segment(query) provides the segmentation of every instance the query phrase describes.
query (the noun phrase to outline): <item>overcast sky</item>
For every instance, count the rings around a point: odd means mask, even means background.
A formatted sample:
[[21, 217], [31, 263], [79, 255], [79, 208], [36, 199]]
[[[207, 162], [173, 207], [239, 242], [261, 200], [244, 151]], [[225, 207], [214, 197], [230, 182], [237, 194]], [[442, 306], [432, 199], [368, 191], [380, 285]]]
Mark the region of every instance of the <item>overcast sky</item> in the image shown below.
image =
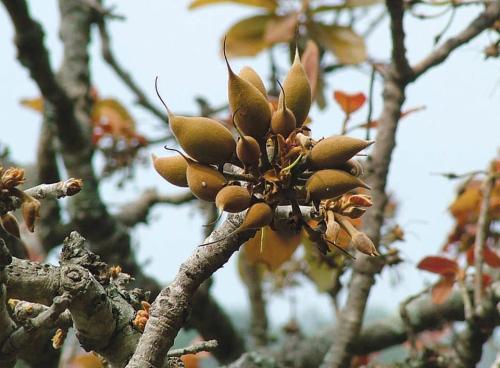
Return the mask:
[[[500, 142], [500, 68], [497, 60], [485, 60], [481, 52], [490, 40], [486, 34], [458, 50], [443, 66], [432, 70], [408, 88], [405, 109], [425, 104], [426, 110], [409, 116], [401, 122], [388, 185], [400, 203], [398, 220], [407, 232], [407, 240], [399, 246], [407, 263], [395, 269], [384, 270], [372, 292], [368, 305], [394, 309], [404, 297], [421, 289], [424, 283], [435, 280], [434, 276], [416, 270], [415, 265], [424, 256], [438, 251], [453, 223], [446, 210], [454, 195], [455, 183], [431, 174], [438, 172], [464, 172], [485, 168], [495, 154]], [[225, 104], [227, 79], [225, 66], [219, 54], [219, 40], [229, 25], [241, 17], [255, 13], [256, 9], [227, 5], [213, 6], [191, 12], [187, 11], [188, 0], [164, 1], [116, 1], [116, 11], [126, 16], [127, 21], [110, 23], [114, 49], [117, 57], [155, 102], [153, 83], [156, 74], [160, 77], [161, 90], [171, 109], [178, 112], [197, 112], [193, 97], [197, 95], [206, 96], [213, 105]], [[38, 96], [37, 89], [24, 68], [17, 63], [12, 42], [13, 31], [4, 9], [0, 6], [0, 98], [2, 134], [1, 142], [9, 145], [16, 161], [27, 162], [35, 160], [36, 139], [41, 123], [40, 116], [19, 106], [20, 98]], [[200, 242], [204, 220], [197, 212], [196, 206], [154, 208], [149, 226], [139, 226], [133, 235], [140, 261], [148, 263], [146, 271], [165, 282], [173, 278], [180, 264]], [[138, 122], [141, 131], [159, 135], [162, 124], [146, 111], [133, 105], [133, 96], [100, 58], [98, 37], [96, 33], [90, 49], [93, 82], [102, 96], [112, 96], [126, 104]], [[289, 315], [289, 297], [293, 294], [299, 302], [299, 314], [310, 311], [310, 322], [322, 317], [329, 318], [332, 312], [327, 298], [316, 293], [311, 284], [272, 301], [270, 308], [273, 322], [285, 322]], [[405, 22], [410, 61], [417, 62], [433, 48], [433, 37], [443, 29], [448, 17], [424, 22], [408, 16]], [[115, 205], [136, 197], [143, 188], [154, 186], [164, 192], [175, 193], [179, 191], [162, 180], [148, 165], [139, 170], [136, 180], [127, 184], [125, 192], [118, 192], [114, 182], [106, 182], [102, 192]], [[243, 309], [247, 305], [246, 296], [237, 275], [235, 257], [217, 274], [213, 291], [218, 300], [229, 309]], [[58, 36], [58, 14], [56, 1], [30, 1], [31, 12], [43, 24], [53, 66], [59, 66], [62, 51]], [[334, 89], [350, 92], [367, 91], [369, 79], [365, 69], [334, 73], [328, 80], [327, 94], [329, 99]], [[322, 112], [312, 109], [314, 136], [319, 137], [339, 133], [343, 113], [331, 102], [330, 108]], [[390, 51], [386, 21], [368, 40], [369, 55], [377, 60], [387, 60]], [[237, 70], [247, 63], [267, 78], [267, 58], [262, 55], [256, 58], [235, 60], [231, 62]], [[468, 7], [459, 11], [446, 35], [451, 35], [466, 25], [477, 9]], [[375, 116], [381, 111], [380, 83], [376, 83]], [[361, 121], [367, 117], [364, 109], [355, 115], [353, 121]], [[160, 155], [165, 151], [159, 146], [150, 151]], [[283, 53], [279, 59], [282, 66], [287, 68]], [[394, 285], [390, 280], [401, 278], [401, 283]]]

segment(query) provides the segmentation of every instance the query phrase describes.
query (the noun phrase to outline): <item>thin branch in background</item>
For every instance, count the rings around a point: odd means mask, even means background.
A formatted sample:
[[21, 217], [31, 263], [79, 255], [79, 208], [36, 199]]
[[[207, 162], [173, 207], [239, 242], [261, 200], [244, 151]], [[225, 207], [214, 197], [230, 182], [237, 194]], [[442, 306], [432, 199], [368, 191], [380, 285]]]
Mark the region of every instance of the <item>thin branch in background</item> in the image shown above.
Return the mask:
[[375, 30], [382, 22], [386, 16], [387, 14], [387, 10], [383, 9], [368, 25], [366, 29], [361, 34], [364, 39], [365, 39], [371, 35]]
[[468, 291], [467, 286], [465, 282], [465, 271], [463, 275], [459, 275], [457, 280], [459, 285], [459, 287], [463, 301], [464, 306], [464, 310], [465, 320], [470, 323], [472, 323], [473, 315], [474, 317], [474, 312], [469, 292]]
[[195, 344], [182, 348], [168, 351], [167, 357], [179, 357], [186, 354], [194, 354], [205, 351], [212, 351], [218, 347], [218, 344], [216, 340], [208, 340], [210, 341], [205, 341]]
[[372, 65], [372, 70], [371, 70], [369, 86], [368, 103], [368, 110], [366, 122], [366, 134], [365, 138], [368, 142], [370, 139], [370, 125], [372, 120], [373, 108], [373, 94], [375, 75], [376, 70], [374, 65]]
[[439, 34], [435, 36], [434, 41], [434, 45], [437, 45], [446, 32], [448, 31], [452, 24], [456, 14], [456, 7], [453, 6], [451, 9], [451, 13], [449, 18], [445, 26]]
[[482, 197], [476, 231], [474, 249], [475, 284], [474, 291], [474, 304], [476, 313], [480, 310], [483, 291], [483, 272], [484, 250], [485, 244], [488, 236], [490, 223], [489, 218], [489, 213], [490, 201], [495, 183], [496, 177], [495, 164], [491, 162], [488, 174], [483, 183], [482, 188]]
[[119, 64], [114, 55], [111, 48], [111, 42], [109, 33], [107, 30], [105, 20], [101, 17], [97, 23], [101, 40], [101, 52], [104, 59], [115, 72], [126, 86], [136, 95], [137, 103], [149, 111], [163, 121], [168, 124], [168, 116], [159, 109], [153, 104], [127, 71]]
[[460, 174], [454, 173], [453, 172], [443, 173], [438, 172], [436, 173], [430, 173], [431, 175], [435, 175], [442, 176], [448, 179], [452, 180], [456, 179], [467, 178], [480, 174], [486, 174], [486, 171], [482, 170], [476, 170], [472, 171]]

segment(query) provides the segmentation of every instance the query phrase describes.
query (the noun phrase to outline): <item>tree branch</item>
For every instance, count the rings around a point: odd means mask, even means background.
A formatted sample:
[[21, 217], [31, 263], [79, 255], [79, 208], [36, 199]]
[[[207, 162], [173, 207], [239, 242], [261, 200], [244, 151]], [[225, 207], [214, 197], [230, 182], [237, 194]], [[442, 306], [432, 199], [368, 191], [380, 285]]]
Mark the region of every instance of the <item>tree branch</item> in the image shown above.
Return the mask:
[[[243, 221], [244, 213], [229, 215], [226, 221], [206, 239], [205, 244], [221, 238], [220, 241], [196, 248], [193, 254], [181, 265], [178, 273], [172, 283], [159, 294], [151, 308], [149, 320], [135, 352], [128, 364], [128, 368], [145, 367], [149, 368], [162, 366], [168, 350], [172, 345], [179, 330], [183, 325], [192, 301], [193, 294], [203, 281], [209, 277], [226, 263], [232, 255], [255, 231], [248, 231], [244, 233], [231, 235]], [[279, 217], [289, 217], [291, 213], [291, 208], [287, 206], [278, 212]]]
[[434, 50], [425, 58], [413, 67], [414, 80], [433, 67], [442, 63], [455, 49], [468, 42], [494, 24], [496, 20], [500, 19], [500, 0], [494, 0], [489, 2], [484, 12], [483, 12], [476, 18], [461, 32], [445, 41], [441, 46]]
[[188, 191], [184, 193], [172, 196], [160, 194], [155, 188], [145, 190], [136, 200], [122, 206], [120, 210], [115, 216], [117, 220], [128, 227], [132, 227], [139, 223], [143, 222], [146, 223], [150, 211], [155, 204], [166, 204], [179, 205], [190, 202], [195, 199], [192, 193]]
[[[0, 346], [2, 346], [4, 342], [13, 331], [15, 330], [16, 326], [14, 322], [11, 318], [7, 310], [7, 296], [5, 284], [7, 280], [7, 273], [4, 269], [12, 262], [12, 258], [6, 245], [2, 238], [0, 238]], [[0, 365], [7, 368], [15, 366], [16, 360], [10, 356], [5, 357], [0, 353]]]

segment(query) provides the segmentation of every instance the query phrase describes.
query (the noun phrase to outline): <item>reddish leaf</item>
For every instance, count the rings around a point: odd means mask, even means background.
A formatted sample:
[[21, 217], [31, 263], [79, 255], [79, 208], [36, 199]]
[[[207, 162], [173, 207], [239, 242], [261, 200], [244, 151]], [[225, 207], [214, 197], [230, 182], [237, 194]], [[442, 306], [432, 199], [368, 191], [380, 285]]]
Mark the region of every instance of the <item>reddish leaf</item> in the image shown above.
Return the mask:
[[[483, 254], [484, 262], [491, 267], [496, 268], [500, 267], [500, 256], [493, 250], [488, 246], [487, 245], [484, 247]], [[467, 262], [470, 265], [474, 265], [475, 260], [474, 253], [474, 248], [473, 246], [468, 249], [466, 254]]]
[[334, 91], [334, 98], [340, 106], [344, 112], [348, 115], [358, 110], [366, 102], [366, 97], [363, 93], [349, 94], [342, 91], [336, 90], [338, 91]]
[[455, 276], [451, 275], [446, 276], [440, 281], [432, 288], [432, 300], [434, 304], [441, 304], [447, 300], [451, 293], [455, 280]]
[[500, 267], [500, 256], [493, 250], [488, 246], [485, 246], [483, 255], [485, 263], [491, 267], [496, 268]]
[[428, 256], [419, 262], [417, 268], [441, 275], [455, 275], [458, 271], [458, 265], [456, 261], [444, 257], [436, 256]]
[[493, 280], [492, 276], [488, 274], [484, 274], [482, 275], [483, 283], [482, 281], [483, 288], [485, 288], [489, 286]]

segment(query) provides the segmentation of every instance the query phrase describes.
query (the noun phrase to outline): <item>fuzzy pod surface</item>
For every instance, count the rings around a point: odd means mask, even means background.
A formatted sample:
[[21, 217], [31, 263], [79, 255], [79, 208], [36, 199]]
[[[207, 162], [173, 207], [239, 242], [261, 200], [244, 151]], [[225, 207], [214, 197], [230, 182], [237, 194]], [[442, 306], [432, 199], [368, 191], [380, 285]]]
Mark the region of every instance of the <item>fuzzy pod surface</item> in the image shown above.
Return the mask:
[[314, 168], [319, 169], [338, 168], [345, 164], [349, 160], [358, 153], [372, 144], [373, 142], [347, 136], [343, 135], [336, 135], [324, 139], [316, 143], [312, 149], [309, 158], [310, 165]]
[[314, 173], [307, 181], [305, 185], [306, 189], [310, 196], [314, 201], [319, 201], [324, 199], [328, 199], [336, 197], [358, 187], [362, 187], [370, 190], [370, 187], [360, 179], [342, 170], [328, 169], [320, 170]]
[[216, 120], [204, 117], [189, 117], [177, 116], [169, 113], [170, 126], [173, 133], [183, 150], [190, 156], [201, 163], [208, 164], [220, 164], [226, 162], [232, 155], [235, 149], [236, 143], [230, 131]]
[[216, 207], [220, 210], [232, 213], [237, 213], [243, 211], [249, 207], [251, 200], [251, 196], [247, 189], [243, 187], [236, 185], [230, 185], [221, 189], [217, 194], [215, 201]]
[[214, 202], [218, 192], [223, 188], [226, 183], [225, 177], [218, 171], [211, 166], [205, 165], [193, 161], [188, 163], [188, 166], [186, 172], [187, 180], [189, 188], [193, 194], [195, 196], [199, 199], [209, 202]]
[[[295, 117], [297, 126], [298, 127], [302, 125], [308, 116], [312, 101], [312, 96], [310, 84], [299, 56], [298, 51], [296, 51], [294, 61], [284, 81], [283, 86], [285, 94], [286, 104], [293, 113]], [[280, 102], [283, 98], [283, 94], [280, 94]]]
[[181, 187], [188, 187], [188, 185], [186, 173], [188, 164], [185, 158], [180, 155], [167, 157], [157, 157], [156, 155], [152, 154], [153, 165], [155, 169], [165, 180], [174, 185]]

